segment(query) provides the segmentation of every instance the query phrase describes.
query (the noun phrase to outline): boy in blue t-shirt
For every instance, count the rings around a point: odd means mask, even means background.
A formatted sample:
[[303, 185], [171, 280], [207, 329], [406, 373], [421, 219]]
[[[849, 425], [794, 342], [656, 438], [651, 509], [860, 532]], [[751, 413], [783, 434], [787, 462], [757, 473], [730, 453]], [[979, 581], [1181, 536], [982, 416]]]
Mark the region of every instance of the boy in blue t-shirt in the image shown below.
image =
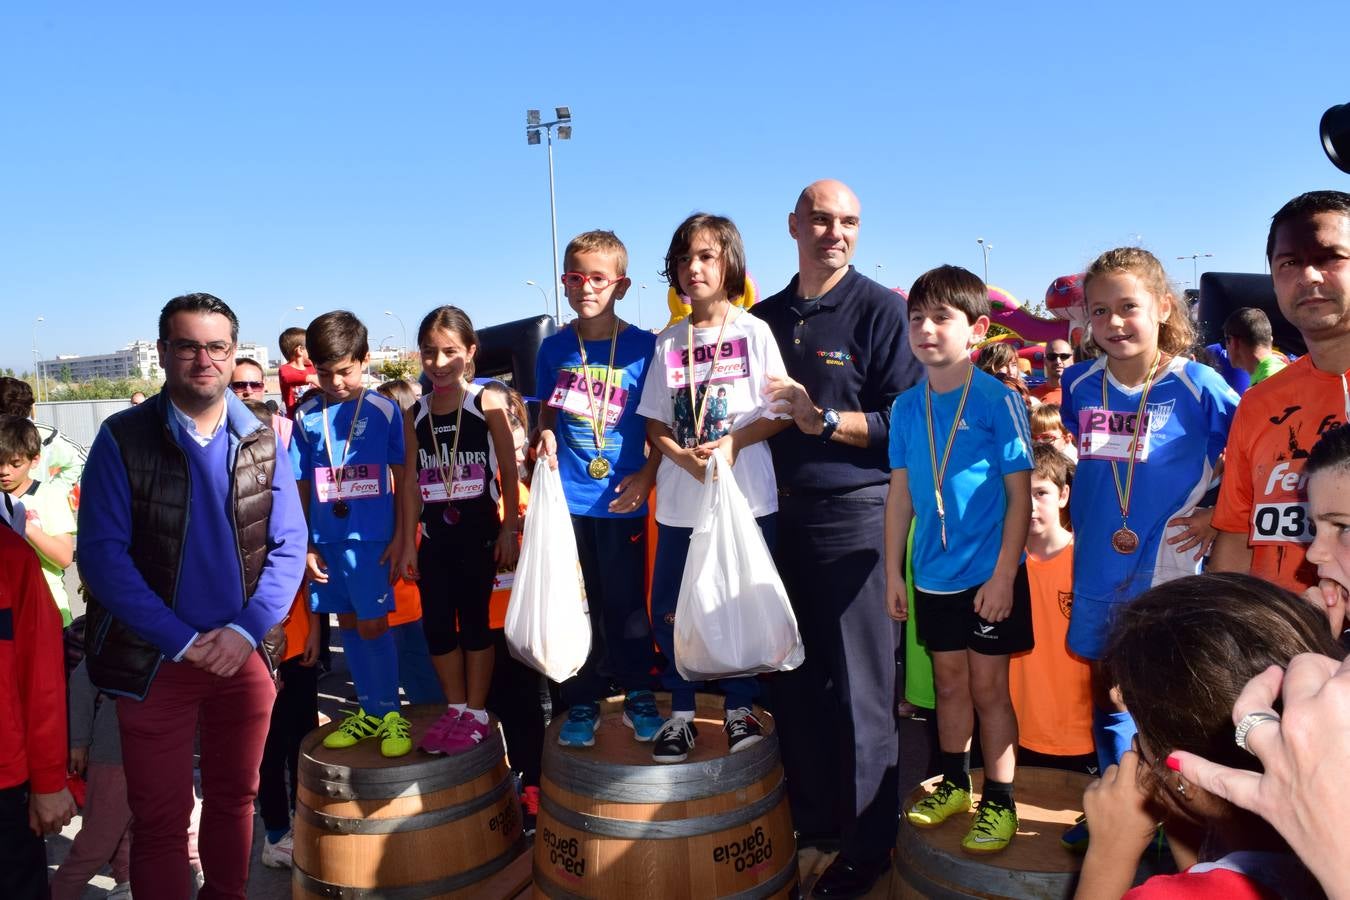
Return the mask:
[[400, 408], [391, 400], [362, 387], [362, 376], [369, 357], [367, 329], [352, 313], [337, 310], [318, 317], [308, 327], [305, 341], [315, 363], [322, 393], [300, 404], [296, 410], [291, 453], [301, 475], [298, 484], [311, 529], [308, 563], [312, 612], [337, 613], [347, 659], [361, 706], [324, 739], [324, 747], [342, 749], [380, 735], [382, 756], [399, 758], [412, 748], [408, 721], [399, 712], [397, 647], [386, 616], [394, 607], [388, 561], [396, 525], [392, 485], [401, 474], [404, 460], [404, 432]]
[[970, 807], [969, 751], [976, 711], [979, 715], [985, 770], [984, 790], [975, 819], [961, 846], [970, 852], [997, 852], [1007, 847], [1018, 827], [1012, 789], [1018, 728], [1008, 686], [1010, 654], [1033, 648], [1029, 590], [1023, 554], [1030, 517], [1030, 430], [1023, 401], [999, 381], [973, 367], [969, 350], [988, 330], [990, 308], [986, 289], [980, 278], [959, 267], [943, 266], [923, 274], [915, 283], [908, 298], [909, 338], [914, 355], [927, 369], [924, 381], [897, 397], [892, 410], [889, 454], [892, 472], [886, 507], [885, 544], [890, 613], [899, 621], [908, 617], [903, 560], [912, 517], [916, 522], [913, 569], [918, 635], [933, 656], [942, 779], [935, 791], [908, 811], [907, 818], [918, 827], [933, 827]]
[[569, 304], [578, 316], [570, 327], [544, 340], [537, 355], [536, 383], [542, 402], [534, 449], [558, 468], [572, 518], [593, 626], [592, 650], [582, 671], [561, 685], [562, 703], [570, 708], [558, 740], [565, 746], [593, 746], [600, 699], [609, 693], [611, 681], [626, 689], [624, 720], [639, 741], [652, 741], [663, 722], [650, 691], [653, 645], [645, 598], [647, 503], [661, 455], [646, 453], [645, 420], [636, 412], [655, 345], [655, 336], [618, 319], [613, 306], [629, 289], [626, 248], [612, 231], [590, 231], [575, 237], [566, 248], [563, 280]]

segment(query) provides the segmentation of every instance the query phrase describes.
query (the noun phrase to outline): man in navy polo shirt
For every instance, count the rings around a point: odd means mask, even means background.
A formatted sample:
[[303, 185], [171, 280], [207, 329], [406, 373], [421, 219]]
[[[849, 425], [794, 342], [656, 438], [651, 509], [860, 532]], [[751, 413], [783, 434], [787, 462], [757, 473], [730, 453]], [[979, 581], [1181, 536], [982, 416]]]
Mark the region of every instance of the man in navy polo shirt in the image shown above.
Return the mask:
[[796, 424], [770, 440], [779, 487], [779, 528], [775, 559], [795, 610], [806, 647], [806, 662], [797, 671], [775, 675], [770, 684], [794, 820], [806, 843], [839, 838], [840, 854], [814, 887], [816, 897], [862, 897], [888, 865], [899, 813], [897, 774], [898, 736], [895, 709], [895, 656], [900, 632], [886, 611], [883, 537], [889, 413], [894, 397], [916, 383], [922, 374], [905, 337], [906, 310], [903, 298], [850, 267], [860, 222], [860, 201], [844, 183], [825, 179], [805, 188], [788, 218], [788, 231], [798, 244], [799, 271], [786, 288], [751, 309], [772, 327], [790, 378], [771, 380], [771, 396]]

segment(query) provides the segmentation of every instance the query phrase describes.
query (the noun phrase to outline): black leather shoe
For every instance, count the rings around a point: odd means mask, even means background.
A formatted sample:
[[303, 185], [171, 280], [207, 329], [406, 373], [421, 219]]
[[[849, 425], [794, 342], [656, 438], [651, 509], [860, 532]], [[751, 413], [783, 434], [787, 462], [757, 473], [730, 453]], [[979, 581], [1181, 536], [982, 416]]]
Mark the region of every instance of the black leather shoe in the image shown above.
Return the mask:
[[869, 863], [854, 863], [841, 855], [830, 865], [817, 881], [811, 896], [831, 900], [846, 900], [865, 896], [890, 868], [890, 858], [885, 858]]

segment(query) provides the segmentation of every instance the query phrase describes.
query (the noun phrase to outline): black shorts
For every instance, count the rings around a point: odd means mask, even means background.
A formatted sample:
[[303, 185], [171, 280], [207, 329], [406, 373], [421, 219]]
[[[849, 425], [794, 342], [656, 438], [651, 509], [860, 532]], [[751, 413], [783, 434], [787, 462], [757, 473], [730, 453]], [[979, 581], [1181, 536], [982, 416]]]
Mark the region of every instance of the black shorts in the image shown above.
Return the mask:
[[950, 594], [929, 593], [915, 586], [914, 593], [917, 634], [929, 652], [945, 652], [967, 650], [989, 655], [1003, 655], [1028, 651], [1034, 647], [1029, 589], [1025, 564], [1018, 568], [1013, 584], [1013, 606], [1007, 619], [997, 623], [986, 622], [973, 611], [974, 599], [981, 586]]

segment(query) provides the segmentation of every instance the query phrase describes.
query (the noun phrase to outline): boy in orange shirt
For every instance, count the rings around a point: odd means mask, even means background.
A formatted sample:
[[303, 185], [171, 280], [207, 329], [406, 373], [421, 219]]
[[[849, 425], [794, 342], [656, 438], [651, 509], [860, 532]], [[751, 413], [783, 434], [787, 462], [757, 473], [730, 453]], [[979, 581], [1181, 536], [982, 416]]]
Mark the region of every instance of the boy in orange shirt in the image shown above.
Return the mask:
[[1073, 535], [1067, 526], [1067, 508], [1075, 464], [1047, 443], [1033, 446], [1032, 511], [1026, 546], [1033, 630], [1037, 637], [1035, 649], [1012, 657], [1008, 682], [1019, 725], [1019, 765], [1038, 765], [1096, 774], [1097, 763], [1092, 736], [1092, 710], [1089, 664], [1069, 651], [1066, 642], [1073, 597]]

